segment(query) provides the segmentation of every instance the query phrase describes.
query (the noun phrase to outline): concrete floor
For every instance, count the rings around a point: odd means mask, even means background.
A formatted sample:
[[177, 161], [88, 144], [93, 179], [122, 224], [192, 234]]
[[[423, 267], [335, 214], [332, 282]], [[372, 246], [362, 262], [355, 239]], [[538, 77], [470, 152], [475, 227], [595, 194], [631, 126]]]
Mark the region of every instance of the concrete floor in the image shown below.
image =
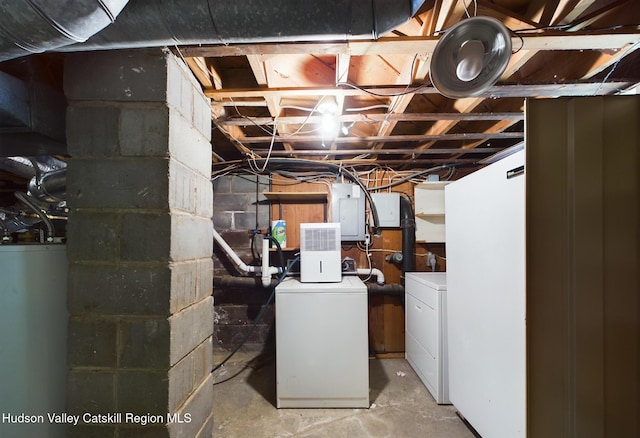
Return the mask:
[[[474, 438], [473, 434], [459, 418], [454, 407], [437, 405], [406, 360], [402, 359], [370, 359], [370, 399], [371, 405], [369, 409], [275, 409], [275, 354], [240, 351], [214, 374], [214, 438], [275, 438], [279, 437], [322, 438], [353, 438], [366, 437], [421, 438], [425, 437], [444, 438]], [[216, 364], [226, 357], [226, 352], [216, 352], [213, 359]]]

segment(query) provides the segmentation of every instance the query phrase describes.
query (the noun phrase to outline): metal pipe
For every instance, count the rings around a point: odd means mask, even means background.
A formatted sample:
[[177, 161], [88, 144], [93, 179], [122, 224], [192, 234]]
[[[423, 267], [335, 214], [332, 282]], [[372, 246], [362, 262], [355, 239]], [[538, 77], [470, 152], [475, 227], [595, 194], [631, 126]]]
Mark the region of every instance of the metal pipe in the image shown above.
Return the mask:
[[70, 44], [83, 42], [96, 33], [113, 23], [127, 3], [127, 0], [76, 0], [71, 3], [67, 0], [49, 0], [45, 1], [17, 1], [3, 2], [0, 17], [0, 29], [2, 30], [0, 40], [0, 61], [6, 60], [35, 53], [55, 50]]
[[366, 39], [376, 38], [407, 21], [418, 11], [424, 0], [381, 1], [377, 0], [335, 0], [313, 1], [287, 0], [244, 0], [226, 1], [204, 0], [133, 1], [121, 0], [76, 0], [71, 8], [66, 0], [50, 0], [46, 2], [23, 1], [19, 2], [4, 2], [0, 16], [0, 61], [46, 51], [79, 51], [207, 44]]
[[[257, 289], [262, 287], [258, 277], [240, 277], [228, 275], [213, 278], [216, 287], [225, 288]], [[375, 294], [395, 296], [404, 296], [404, 287], [398, 283], [384, 284], [372, 283], [366, 283], [367, 289], [369, 294]], [[277, 286], [278, 282], [276, 279], [270, 281], [269, 287], [273, 287]]]
[[[228, 275], [223, 276], [214, 278], [214, 286], [222, 288], [262, 288], [265, 286], [261, 282], [259, 278], [255, 277], [244, 277]], [[276, 279], [270, 280], [269, 287], [275, 287], [278, 282]]]
[[66, 200], [66, 168], [53, 171], [52, 172], [42, 173], [38, 180], [37, 175], [32, 178], [29, 183], [29, 194], [35, 198], [52, 203], [58, 203]]
[[368, 293], [371, 295], [380, 295], [399, 296], [404, 297], [405, 288], [400, 284], [394, 283], [382, 285], [375, 283], [368, 283], [367, 286]]
[[402, 230], [402, 280], [404, 283], [404, 277], [406, 273], [415, 271], [415, 260], [414, 256], [415, 250], [415, 230], [416, 226], [411, 197], [403, 194], [400, 199], [401, 228]]
[[46, 242], [53, 242], [55, 235], [55, 229], [52, 222], [44, 212], [29, 199], [27, 195], [21, 192], [15, 192], [15, 196], [26, 205], [31, 209], [42, 219], [45, 224], [47, 229]]
[[38, 156], [33, 158], [20, 156], [13, 156], [11, 157], [0, 157], [0, 169], [4, 170], [24, 178], [29, 179], [36, 175], [36, 170], [34, 166], [35, 164], [40, 171], [45, 173], [65, 168], [67, 166], [66, 162], [50, 156]]

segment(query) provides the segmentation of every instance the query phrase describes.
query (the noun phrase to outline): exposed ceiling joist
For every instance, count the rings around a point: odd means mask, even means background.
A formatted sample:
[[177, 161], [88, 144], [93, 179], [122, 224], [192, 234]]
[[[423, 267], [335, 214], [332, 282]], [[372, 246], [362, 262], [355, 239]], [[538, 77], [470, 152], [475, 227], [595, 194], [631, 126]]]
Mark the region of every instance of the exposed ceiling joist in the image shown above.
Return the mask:
[[[387, 37], [369, 41], [325, 42], [262, 44], [242, 44], [218, 46], [187, 47], [180, 49], [184, 56], [224, 57], [231, 56], [301, 54], [329, 54], [336, 55], [340, 54], [354, 56], [396, 54], [432, 53], [440, 37], [426, 36], [404, 36], [402, 37]], [[512, 38], [512, 48], [526, 50], [591, 50], [618, 49], [630, 44], [640, 41], [640, 35], [636, 32], [626, 32], [614, 33], [579, 31], [573, 32], [546, 31], [542, 34], [534, 34], [522, 33]]]
[[[595, 82], [573, 83], [564, 83], [560, 82], [552, 84], [547, 83], [539, 84], [511, 84], [497, 85], [492, 87], [480, 96], [491, 98], [502, 97], [549, 97], [572, 96], [605, 95], [632, 87], [637, 82], [621, 81], [603, 83]], [[370, 93], [391, 97], [408, 92], [406, 86], [381, 86], [379, 87], [360, 87], [356, 88], [346, 87], [318, 88], [297, 88], [243, 89], [204, 90], [205, 95], [217, 101], [222, 99], [253, 98], [272, 95], [287, 96], [317, 96], [334, 95], [352, 96]], [[409, 91], [414, 94], [440, 94], [433, 86], [422, 86]], [[212, 102], [213, 106], [218, 103]]]
[[[433, 114], [423, 113], [415, 114], [409, 113], [387, 114], [344, 114], [340, 116], [340, 120], [344, 122], [353, 122], [364, 121], [381, 122], [386, 120], [422, 122], [427, 121], [450, 120], [482, 121], [489, 120], [509, 120], [518, 121], [524, 119], [524, 113], [520, 112], [505, 112], [503, 113], [441, 113]], [[273, 125], [274, 120], [270, 117], [231, 117], [224, 119], [218, 120], [217, 124], [225, 126]], [[317, 123], [321, 121], [321, 116], [288, 116], [279, 118], [278, 124], [286, 124]]]

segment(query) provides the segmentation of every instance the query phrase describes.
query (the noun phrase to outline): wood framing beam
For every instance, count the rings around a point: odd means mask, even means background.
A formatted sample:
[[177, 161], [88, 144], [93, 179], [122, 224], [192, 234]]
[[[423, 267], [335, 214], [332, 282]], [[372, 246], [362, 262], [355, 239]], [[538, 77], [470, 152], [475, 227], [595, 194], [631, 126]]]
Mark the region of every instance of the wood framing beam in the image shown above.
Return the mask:
[[[371, 114], [367, 115], [355, 114], [345, 114], [339, 117], [341, 122], [349, 122], [367, 121], [380, 122], [385, 120], [418, 122], [427, 121], [450, 120], [478, 121], [493, 120], [509, 120], [518, 121], [524, 119], [524, 113], [520, 112], [497, 112], [495, 113], [409, 113], [387, 114]], [[224, 120], [218, 120], [217, 124], [224, 126], [273, 125], [273, 118], [269, 117], [232, 117]], [[286, 124], [317, 123], [321, 121], [321, 116], [288, 116], [279, 118], [278, 124]]]
[[[475, 154], [498, 153], [506, 148], [490, 147], [488, 148], [431, 148], [423, 150], [418, 150], [406, 148], [396, 149], [380, 149], [373, 151], [369, 149], [352, 149], [329, 151], [325, 149], [311, 150], [297, 150], [294, 152], [279, 150], [272, 150], [270, 153], [273, 156], [287, 156], [294, 154], [297, 156], [308, 156], [343, 155], [357, 155], [368, 154], [373, 156], [378, 155], [384, 156], [385, 155], [411, 154], [418, 156], [426, 155]], [[262, 156], [266, 156], [270, 152], [267, 149], [252, 149], [253, 152]]]
[[[260, 55], [289, 54], [341, 54], [353, 56], [392, 54], [413, 54], [418, 53], [425, 54], [432, 53], [440, 37], [426, 36], [404, 36], [402, 37], [386, 37], [375, 40], [339, 42], [279, 43], [246, 44], [186, 47], [180, 49], [184, 57], [214, 57]], [[603, 33], [579, 31], [580, 32], [552, 32], [548, 31], [541, 34], [522, 34], [522, 38], [515, 36], [512, 39], [513, 48], [523, 46], [523, 50], [594, 50], [615, 49], [640, 41], [640, 32]]]
[[[497, 98], [502, 97], [551, 97], [592, 95], [597, 92], [602, 95], [609, 94], [634, 86], [636, 82], [617, 81], [604, 83], [595, 82], [573, 83], [511, 84], [495, 85], [477, 97]], [[205, 89], [203, 94], [218, 101], [225, 99], [257, 98], [271, 95], [288, 96], [305, 96], [342, 95], [346, 96], [365, 95], [370, 92], [391, 96], [407, 92], [406, 86], [394, 86], [362, 87], [357, 88], [345, 87], [320, 88], [310, 87], [275, 88], [263, 89], [225, 89], [221, 90]], [[416, 94], [439, 94], [433, 86], [422, 86], [410, 91]]]
[[[334, 140], [336, 143], [347, 144], [367, 142], [409, 142], [432, 141], [450, 141], [490, 139], [502, 139], [513, 138], [518, 139], [524, 137], [524, 132], [498, 132], [494, 133], [452, 133], [436, 135], [399, 135], [381, 136], [355, 137], [339, 137]], [[315, 143], [320, 144], [323, 140], [322, 136], [316, 135], [277, 136], [275, 138], [275, 142], [300, 143]], [[273, 137], [269, 136], [256, 136], [254, 137], [245, 137], [241, 140], [243, 144], [270, 143]]]

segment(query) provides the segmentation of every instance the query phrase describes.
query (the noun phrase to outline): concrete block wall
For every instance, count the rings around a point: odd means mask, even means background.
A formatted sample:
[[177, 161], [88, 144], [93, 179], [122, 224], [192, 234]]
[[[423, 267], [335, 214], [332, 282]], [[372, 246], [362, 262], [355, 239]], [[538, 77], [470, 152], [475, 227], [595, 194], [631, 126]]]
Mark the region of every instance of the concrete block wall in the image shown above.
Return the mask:
[[[69, 291], [67, 413], [105, 416], [106, 421], [95, 421], [91, 418], [70, 429], [70, 437], [211, 437], [213, 432], [212, 338], [213, 324], [213, 253], [210, 123], [210, 105], [186, 66], [164, 49], [68, 54], [65, 60], [65, 92], [68, 100], [67, 135], [70, 156], [67, 189], [70, 211], [68, 229]], [[106, 416], [120, 412], [122, 418]]]
[[[256, 228], [256, 205], [257, 207], [257, 224], [259, 229], [267, 229], [270, 224], [270, 207], [262, 193], [269, 190], [269, 179], [265, 176], [224, 176], [214, 180], [214, 211], [213, 215], [215, 228], [246, 264], [260, 264], [254, 257], [251, 250], [251, 239], [248, 231]], [[215, 265], [214, 296], [216, 303], [214, 311], [214, 343], [216, 348], [228, 350], [236, 346], [248, 333], [258, 314], [268, 298], [270, 291], [259, 285], [253, 286], [249, 284], [233, 285], [220, 281], [224, 277], [238, 275], [237, 271], [226, 255], [216, 248], [214, 255]], [[261, 349], [272, 341], [274, 316], [273, 305], [266, 312], [261, 322], [245, 344], [246, 348]], [[256, 251], [260, 251], [259, 244]]]

